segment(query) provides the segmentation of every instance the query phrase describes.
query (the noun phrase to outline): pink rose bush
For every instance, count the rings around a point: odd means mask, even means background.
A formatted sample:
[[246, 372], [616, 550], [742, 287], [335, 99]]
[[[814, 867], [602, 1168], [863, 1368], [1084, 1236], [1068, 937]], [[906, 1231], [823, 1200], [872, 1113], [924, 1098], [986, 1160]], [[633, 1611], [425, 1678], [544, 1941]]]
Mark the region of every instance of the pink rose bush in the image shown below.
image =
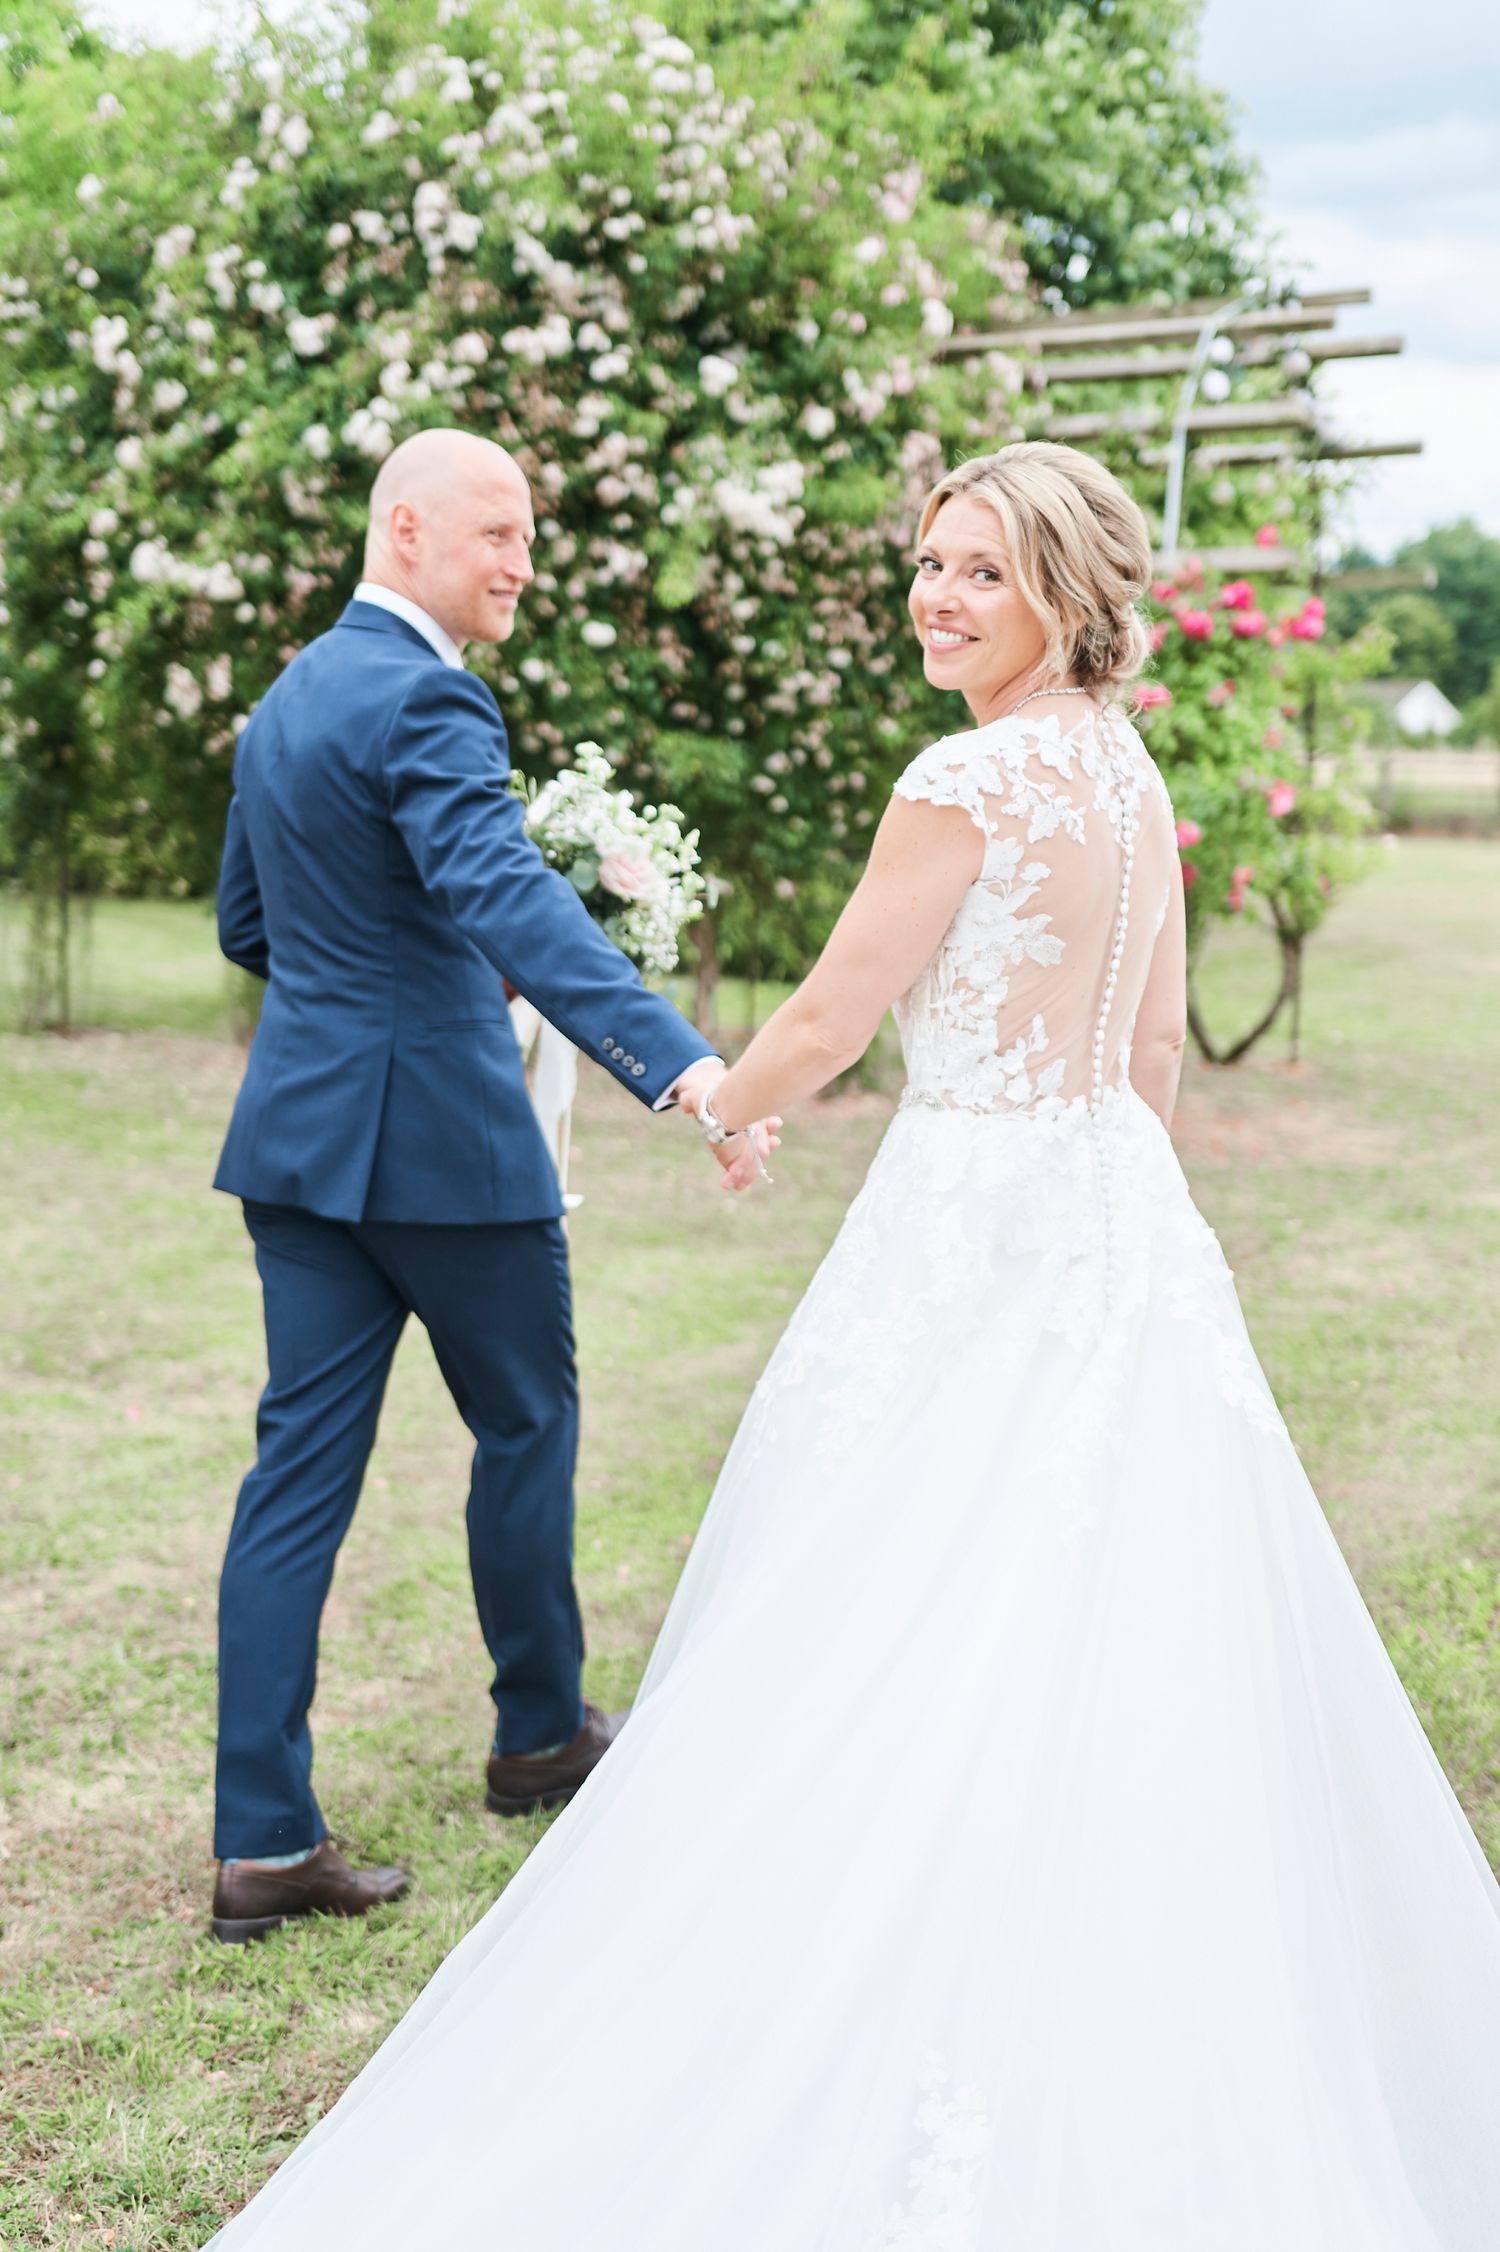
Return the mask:
[[[1316, 595], [1289, 603], [1247, 576], [1216, 583], [1199, 567], [1193, 577], [1182, 567], [1153, 586], [1155, 660], [1151, 679], [1136, 690], [1133, 708], [1173, 798], [1188, 911], [1190, 958], [1195, 961], [1216, 923], [1233, 918], [1262, 925], [1288, 962], [1366, 860], [1361, 835], [1367, 812], [1331, 737], [1323, 735], [1314, 765], [1303, 727], [1309, 707], [1337, 726], [1340, 682], [1371, 669], [1376, 651], [1356, 645], [1334, 650], [1327, 645], [1325, 607]], [[1234, 676], [1223, 672], [1223, 626], [1234, 637]]]

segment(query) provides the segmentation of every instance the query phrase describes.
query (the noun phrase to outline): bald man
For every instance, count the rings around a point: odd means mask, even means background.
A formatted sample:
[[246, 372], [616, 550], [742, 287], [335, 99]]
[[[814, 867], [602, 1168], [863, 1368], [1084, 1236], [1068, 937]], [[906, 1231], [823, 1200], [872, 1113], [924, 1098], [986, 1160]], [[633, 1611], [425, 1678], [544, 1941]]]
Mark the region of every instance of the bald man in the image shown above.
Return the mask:
[[[560, 1185], [529, 1102], [506, 1002], [506, 980], [647, 1106], [693, 1108], [722, 1067], [689, 1023], [651, 991], [525, 835], [499, 708], [462, 660], [465, 644], [507, 641], [532, 573], [533, 511], [527, 480], [505, 451], [466, 432], [424, 431], [390, 454], [373, 486], [363, 579], [336, 626], [301, 652], [272, 686], [240, 737], [218, 898], [222, 950], [267, 982], [261, 1017], [215, 1182], [241, 1199], [263, 1286], [270, 1373], [257, 1418], [258, 1458], [240, 1490], [221, 1581], [215, 1935], [238, 1943], [306, 1912], [361, 1913], [407, 1889], [404, 1870], [355, 1868], [333, 1850], [312, 1788], [310, 1727], [320, 1619], [337, 1552], [357, 1502], [393, 1353], [409, 1313], [422, 1321], [475, 1448], [467, 1518], [474, 1597], [494, 1669], [488, 1805], [506, 1815], [562, 1803], [582, 1785], [619, 1724], [581, 1699], [583, 1639], [571, 1567], [576, 1386]], [[715, 1150], [734, 1189], [753, 1178], [755, 1159], [743, 1136]]]

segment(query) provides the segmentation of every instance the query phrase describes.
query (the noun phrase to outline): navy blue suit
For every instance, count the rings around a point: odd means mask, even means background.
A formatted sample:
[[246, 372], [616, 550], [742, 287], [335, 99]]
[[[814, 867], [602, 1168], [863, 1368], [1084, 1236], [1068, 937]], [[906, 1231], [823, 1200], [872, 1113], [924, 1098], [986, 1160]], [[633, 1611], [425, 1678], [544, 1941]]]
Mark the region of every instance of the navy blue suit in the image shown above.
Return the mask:
[[354, 1511], [395, 1345], [409, 1311], [421, 1319], [476, 1446], [468, 1512], [471, 1563], [504, 1750], [518, 1754], [568, 1739], [581, 1724], [582, 1635], [572, 1580], [572, 1479], [578, 1414], [559, 1182], [528, 1100], [502, 979], [649, 1105], [710, 1048], [641, 978], [525, 836], [498, 706], [482, 682], [445, 664], [413, 626], [370, 603], [356, 602], [276, 680], [240, 737], [219, 890], [219, 936], [225, 954], [269, 982], [215, 1184], [242, 1198], [264, 1288], [270, 1377], [258, 1415], [258, 1460], [241, 1489], [221, 1582], [217, 1853], [253, 1857], [314, 1845], [325, 1831], [309, 1782], [318, 1626], [339, 1543]]

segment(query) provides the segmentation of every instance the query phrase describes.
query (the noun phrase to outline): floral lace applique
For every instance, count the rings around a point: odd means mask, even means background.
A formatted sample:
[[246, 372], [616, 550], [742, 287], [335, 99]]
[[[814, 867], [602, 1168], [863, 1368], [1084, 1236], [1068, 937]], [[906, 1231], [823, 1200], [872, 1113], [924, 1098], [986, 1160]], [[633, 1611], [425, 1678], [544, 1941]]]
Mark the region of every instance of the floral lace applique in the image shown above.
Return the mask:
[[[1090, 1089], [1098, 985], [1069, 966], [1070, 927], [1089, 929], [1100, 899], [1122, 901], [1121, 961], [1129, 910], [1124, 875], [1148, 810], [1156, 825], [1149, 839], [1150, 879], [1159, 896], [1144, 903], [1158, 930], [1165, 915], [1171, 830], [1166, 792], [1134, 729], [1120, 712], [1090, 708], [1065, 732], [1054, 713], [1037, 720], [1019, 714], [931, 745], [912, 762], [895, 786], [902, 798], [963, 809], [987, 839], [981, 869], [928, 968], [895, 1006], [911, 1087], [917, 1097], [975, 1111], [1044, 1113]], [[1134, 1000], [1123, 991], [1109, 1033], [1112, 1085], [1123, 1085]], [[1125, 965], [1138, 990], [1150, 948], [1141, 942]]]
[[979, 2179], [993, 2142], [993, 2128], [981, 2091], [971, 2086], [953, 2087], [951, 2068], [945, 2057], [933, 2050], [922, 2058], [918, 2074], [919, 2099], [914, 2122], [917, 2144], [908, 2168], [905, 2199], [887, 2213], [882, 2229], [866, 2238], [865, 2252], [978, 2252], [977, 2220]]

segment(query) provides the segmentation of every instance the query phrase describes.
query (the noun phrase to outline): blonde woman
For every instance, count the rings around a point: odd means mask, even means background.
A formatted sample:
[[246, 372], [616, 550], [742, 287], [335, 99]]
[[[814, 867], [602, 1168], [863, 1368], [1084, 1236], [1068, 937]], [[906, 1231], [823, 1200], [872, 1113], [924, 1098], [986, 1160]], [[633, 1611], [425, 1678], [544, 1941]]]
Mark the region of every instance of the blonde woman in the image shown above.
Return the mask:
[[1184, 1031], [1183, 907], [1169, 802], [1119, 698], [1146, 653], [1136, 606], [1150, 567], [1142, 516], [1103, 468], [1067, 448], [1021, 444], [955, 470], [926, 504], [910, 604], [928, 678], [964, 697], [972, 723], [920, 752], [897, 784], [864, 876], [816, 968], [698, 1108], [711, 1137], [788, 1108], [852, 1061], [895, 1005], [909, 1085], [865, 1187], [754, 1394], [629, 1723], [600, 1769], [323, 2125], [221, 2240], [227, 2252], [478, 2252], [1494, 2252], [1500, 2203], [1500, 1896], [1344, 1567], [1254, 1358], [1220, 1251], [1193, 1207], [1167, 1137]]

